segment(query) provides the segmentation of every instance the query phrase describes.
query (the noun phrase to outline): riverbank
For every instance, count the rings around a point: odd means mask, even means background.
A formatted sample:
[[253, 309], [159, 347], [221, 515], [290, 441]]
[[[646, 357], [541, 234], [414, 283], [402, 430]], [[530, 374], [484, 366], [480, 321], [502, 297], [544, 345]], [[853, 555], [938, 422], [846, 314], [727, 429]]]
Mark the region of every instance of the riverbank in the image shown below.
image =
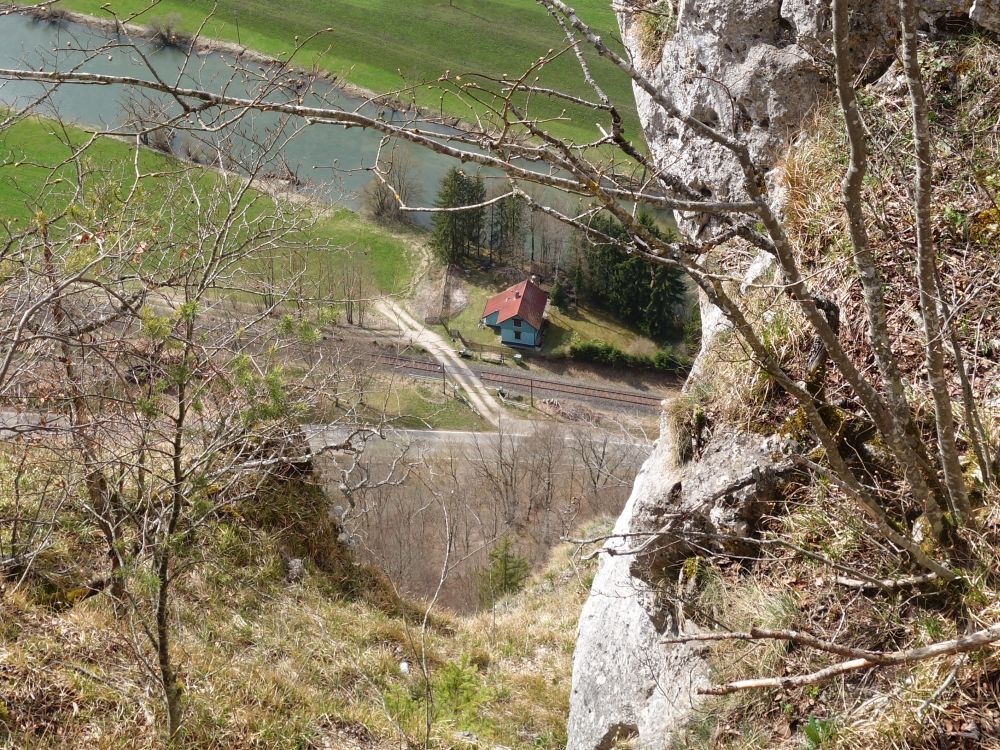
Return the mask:
[[[251, 50], [263, 60], [284, 59], [296, 40], [311, 40], [297, 55], [297, 68], [320, 71], [358, 95], [372, 97], [446, 121], [474, 119], [485, 111], [460, 98], [451, 86], [446, 93], [437, 83], [446, 71], [463, 76], [463, 83], [479, 74], [498, 80], [505, 73], [513, 76], [536, 63], [539, 56], [566, 44], [559, 29], [539, 6], [519, 0], [500, 0], [483, 7], [463, 1], [439, 3], [422, 0], [396, 6], [364, 0], [333, 6], [313, 0], [301, 0], [279, 5], [258, 0], [186, 1], [162, 0], [151, 7], [147, 0], [116, 0], [108, 4], [95, 0], [61, 0], [49, 13], [71, 13], [74, 20], [92, 19], [115, 26], [106, 9], [110, 6], [121, 22], [146, 28], [169, 21], [184, 36], [201, 36], [229, 47], [209, 47], [228, 51]], [[583, 143], [599, 137], [592, 110], [534, 97], [532, 114], [545, 120], [551, 133]], [[621, 108], [628, 131], [642, 141], [629, 78], [595, 55], [590, 62], [600, 83]], [[563, 56], [544, 66], [539, 84], [586, 98], [591, 93], [571, 55]], [[617, 36], [616, 22], [609, 6], [601, 0], [582, 0], [576, 8], [610, 39]]]
[[[424, 254], [418, 246], [423, 240], [420, 230], [386, 229], [345, 208], [340, 208], [312, 200], [300, 193], [265, 180], [255, 183], [257, 192], [270, 196], [267, 200], [292, 200], [313, 216], [305, 237], [309, 248], [304, 282], [335, 284], [337, 265], [330, 256], [331, 248], [347, 248], [351, 264], [360, 264], [381, 293], [398, 294], [408, 289], [417, 261]], [[29, 221], [40, 211], [51, 216], [61, 214], [70, 195], [76, 175], [67, 160], [72, 153], [69, 143], [76, 145], [86, 142], [90, 135], [86, 131], [69, 126], [56, 129], [54, 121], [31, 116], [6, 128], [0, 148], [0, 208], [6, 224], [13, 230]], [[140, 147], [138, 163], [140, 178], [154, 206], [157, 201], [156, 195], [166, 192], [168, 181], [177, 177], [178, 164], [195, 171], [193, 181], [205, 195], [221, 187], [223, 179], [244, 178], [216, 168], [185, 161], [146, 147]], [[131, 185], [135, 178], [132, 169], [135, 144], [105, 135], [97, 139], [87, 149], [87, 159], [102, 167], [90, 173], [86, 184], [93, 189], [100, 180], [120, 179], [123, 186]], [[285, 259], [278, 258], [276, 272], [292, 272]]]
[[[427, 108], [385, 94], [381, 94], [348, 81], [328, 71], [296, 66], [260, 51], [227, 40], [195, 35], [181, 37], [173, 46], [186, 53], [200, 55], [210, 53], [232, 55], [244, 60], [267, 66], [284, 66], [286, 74], [308, 77], [322, 81], [350, 97], [405, 113], [416, 113], [424, 121], [451, 127], [458, 127], [464, 124], [459, 117], [446, 117]], [[161, 34], [151, 26], [113, 19], [107, 19], [55, 6], [38, 7], [7, 3], [0, 3], [0, 16], [12, 13], [26, 16], [40, 23], [74, 23], [108, 34], [126, 34], [131, 37], [147, 41], [157, 41]]]

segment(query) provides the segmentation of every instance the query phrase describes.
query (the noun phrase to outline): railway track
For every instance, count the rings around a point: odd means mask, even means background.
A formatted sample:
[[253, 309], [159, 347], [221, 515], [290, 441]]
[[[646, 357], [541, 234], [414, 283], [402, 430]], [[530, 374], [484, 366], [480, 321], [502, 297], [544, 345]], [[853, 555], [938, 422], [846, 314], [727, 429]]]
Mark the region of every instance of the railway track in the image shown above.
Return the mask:
[[[486, 383], [509, 387], [532, 394], [554, 394], [580, 397], [649, 408], [658, 408], [661, 402], [661, 397], [598, 387], [573, 385], [553, 380], [534, 378], [522, 375], [476, 370], [477, 375]], [[377, 354], [373, 356], [376, 362], [398, 369], [422, 373], [438, 375], [442, 374], [442, 366], [437, 363], [404, 356]]]

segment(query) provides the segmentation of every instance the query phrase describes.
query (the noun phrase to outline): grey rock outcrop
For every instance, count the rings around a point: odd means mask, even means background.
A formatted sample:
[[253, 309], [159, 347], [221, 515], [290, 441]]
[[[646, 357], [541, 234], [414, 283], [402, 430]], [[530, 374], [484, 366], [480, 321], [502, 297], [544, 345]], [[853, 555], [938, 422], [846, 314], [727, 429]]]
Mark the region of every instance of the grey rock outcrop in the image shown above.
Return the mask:
[[620, 740], [638, 738], [641, 743], [652, 737], [663, 737], [687, 715], [699, 688], [708, 684], [708, 670], [697, 649], [690, 646], [660, 647], [661, 636], [644, 605], [656, 593], [654, 588], [631, 574], [632, 557], [613, 554], [634, 545], [631, 537], [632, 519], [639, 507], [646, 507], [659, 488], [675, 486], [680, 469], [671, 461], [672, 447], [667, 436], [662, 436], [637, 476], [630, 498], [611, 533], [624, 535], [610, 539], [604, 547], [610, 554], [602, 555], [590, 594], [581, 615], [575, 652], [568, 733], [568, 750], [607, 750]]
[[970, 19], [975, 23], [984, 28], [1000, 34], [1000, 1], [996, 0], [976, 0], [972, 4], [969, 13]]
[[[647, 76], [679, 109], [745, 141], [757, 162], [768, 168], [800, 130], [810, 111], [831, 93], [833, 74], [830, 49], [832, 29], [829, 0], [676, 0], [676, 29], [657, 60], [642, 59], [642, 9], [651, 3], [641, 0], [623, 3], [618, 15], [624, 42]], [[640, 117], [650, 149], [660, 169], [678, 176], [707, 197], [729, 200], [740, 195], [742, 175], [732, 156], [722, 147], [708, 142], [665, 115], [643, 90], [635, 88]], [[897, 0], [869, 0], [853, 3], [849, 46], [856, 71], [862, 80], [875, 80], [893, 60], [898, 15]], [[968, 16], [984, 29], [1000, 33], [1000, 0], [918, 0], [919, 11], [928, 24], [943, 16]], [[705, 229], [693, 216], [681, 227], [695, 236]]]
[[569, 724], [569, 750], [607, 750], [626, 738], [639, 748], [662, 748], [672, 732], [700, 702], [699, 689], [708, 685], [708, 668], [697, 645], [662, 645], [662, 638], [693, 629], [678, 613], [668, 595], [675, 565], [699, 551], [696, 547], [732, 546], [752, 532], [755, 521], [773, 502], [780, 477], [790, 469], [782, 442], [739, 432], [714, 439], [698, 461], [679, 466], [674, 459], [673, 436], [666, 428], [637, 478], [629, 500], [605, 546], [589, 598], [582, 613], [575, 653]]
[[[659, 585], [667, 571], [689, 552], [681, 540], [693, 533], [712, 543], [748, 534], [787, 466], [782, 457], [786, 447], [753, 435], [717, 436], [697, 461], [682, 467], [674, 461], [673, 436], [665, 432], [639, 474], [631, 496], [607, 544], [580, 621], [573, 673], [567, 750], [608, 750], [619, 740], [632, 739], [634, 747], [661, 748], [698, 703], [698, 689], [708, 683], [708, 668], [698, 649], [690, 645], [665, 647], [661, 642], [666, 632], [691, 627], [674, 614]], [[648, 0], [624, 0], [617, 8], [623, 38], [633, 57], [657, 88], [680, 109], [744, 140], [757, 162], [769, 169], [800, 131], [816, 104], [832, 95], [831, 22], [828, 0], [674, 0], [677, 28], [657, 60], [642, 60], [638, 10], [650, 4]], [[734, 199], [741, 194], [741, 170], [727, 151], [698, 137], [670, 118], [639, 88], [634, 89], [647, 142], [658, 166], [712, 199]], [[875, 80], [891, 65], [896, 38], [897, 0], [853, 2], [851, 51], [855, 68], [862, 80]], [[1000, 0], [917, 0], [922, 16], [929, 25], [946, 15], [963, 15], [989, 31], [1000, 33]], [[716, 309], [702, 304], [703, 346], [710, 347], [716, 333], [728, 327]], [[682, 217], [681, 229], [693, 237], [711, 230], [701, 216]], [[643, 538], [658, 542], [635, 553]], [[761, 262], [750, 273], [766, 273], [767, 262]], [[699, 356], [693, 378], [705, 360]]]

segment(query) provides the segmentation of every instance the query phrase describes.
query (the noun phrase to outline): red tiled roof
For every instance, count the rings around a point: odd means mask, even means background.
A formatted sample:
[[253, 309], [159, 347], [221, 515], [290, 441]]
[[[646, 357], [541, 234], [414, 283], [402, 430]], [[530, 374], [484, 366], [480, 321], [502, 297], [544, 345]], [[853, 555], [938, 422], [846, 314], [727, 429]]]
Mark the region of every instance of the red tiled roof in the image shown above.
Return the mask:
[[548, 299], [548, 294], [530, 280], [526, 280], [492, 297], [487, 301], [482, 315], [482, 319], [495, 312], [499, 312], [496, 323], [500, 324], [504, 321], [516, 316], [524, 320], [537, 330], [541, 329], [544, 313]]

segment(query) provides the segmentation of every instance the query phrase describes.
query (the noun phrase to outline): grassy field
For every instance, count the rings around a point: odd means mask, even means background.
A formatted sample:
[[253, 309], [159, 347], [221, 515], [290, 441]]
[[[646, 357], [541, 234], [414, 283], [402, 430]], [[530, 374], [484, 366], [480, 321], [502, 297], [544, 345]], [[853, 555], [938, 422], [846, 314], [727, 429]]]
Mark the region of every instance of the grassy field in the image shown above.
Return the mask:
[[[365, 402], [370, 409], [372, 418], [387, 417], [395, 427], [409, 429], [422, 429], [488, 431], [490, 424], [453, 396], [451, 386], [443, 393], [440, 381], [419, 382], [407, 377], [396, 377], [378, 382], [365, 394]], [[335, 410], [318, 412], [319, 421], [333, 420], [337, 415]]]
[[[533, 0], [336, 0], [288, 0], [278, 3], [261, 0], [161, 0], [148, 10], [149, 0], [61, 0], [60, 7], [107, 18], [106, 6], [121, 16], [142, 13], [135, 21], [148, 24], [175, 15], [182, 31], [193, 32], [216, 9], [204, 32], [205, 36], [235, 42], [276, 57], [289, 53], [296, 37], [305, 38], [322, 28], [330, 29], [311, 44], [298, 62], [307, 68], [310, 64], [374, 92], [391, 92], [416, 83], [435, 81], [447, 70], [455, 74], [518, 75], [551, 49], [561, 49], [565, 43], [561, 30]], [[594, 56], [593, 74], [624, 113], [630, 134], [641, 141], [630, 80], [612, 65]], [[539, 85], [561, 89], [592, 98], [572, 54], [565, 54], [539, 72]], [[578, 0], [573, 5], [580, 16], [596, 27], [613, 47], [618, 30], [608, 0]], [[594, 113], [580, 108], [567, 109], [566, 120], [549, 124], [551, 133], [580, 140], [596, 136]], [[452, 116], [469, 117], [468, 106], [455, 97], [421, 86], [413, 92], [419, 104]], [[532, 103], [535, 114], [549, 118], [559, 116], [566, 104], [538, 101]]]
[[[59, 167], [72, 153], [68, 143], [83, 144], [87, 137], [82, 131], [73, 129], [56, 131], [53, 121], [37, 118], [21, 120], [0, 134], [0, 220], [16, 228], [28, 221], [40, 210], [50, 214], [60, 211], [68, 200], [74, 175], [70, 165]], [[324, 279], [333, 285], [344, 263], [362, 264], [377, 287], [383, 292], [398, 292], [406, 288], [413, 271], [411, 244], [422, 241], [418, 232], [387, 231], [344, 208], [323, 213], [298, 240], [305, 248], [305, 272], [310, 279]], [[219, 185], [220, 175], [214, 171], [181, 163], [157, 152], [141, 149], [138, 155], [139, 168], [147, 198], [155, 205], [182, 171], [198, 191], [206, 193]], [[90, 170], [88, 181], [93, 184], [102, 180], [115, 181], [123, 191], [135, 183], [130, 169], [136, 150], [124, 141], [101, 137], [86, 152], [84, 161]], [[257, 195], [262, 212], [274, 206], [269, 197]], [[182, 209], [191, 209], [191, 204], [185, 202]]]

